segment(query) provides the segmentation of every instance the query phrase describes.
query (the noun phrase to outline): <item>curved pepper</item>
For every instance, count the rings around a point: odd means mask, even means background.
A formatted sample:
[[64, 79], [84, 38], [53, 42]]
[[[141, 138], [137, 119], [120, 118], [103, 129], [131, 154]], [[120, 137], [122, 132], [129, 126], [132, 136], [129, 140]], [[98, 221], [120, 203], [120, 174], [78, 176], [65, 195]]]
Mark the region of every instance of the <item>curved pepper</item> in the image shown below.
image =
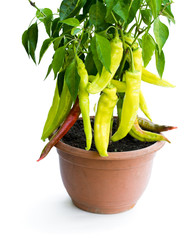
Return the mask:
[[114, 135], [112, 136], [111, 140], [113, 141], [117, 141], [123, 138], [128, 134], [134, 123], [137, 113], [139, 106], [139, 98], [141, 79], [141, 72], [137, 71], [138, 72], [133, 72], [125, 71], [123, 77], [126, 82], [126, 88], [125, 95], [122, 108], [121, 116], [121, 120], [118, 128]]
[[142, 129], [158, 133], [165, 131], [172, 130], [172, 129], [176, 129], [178, 127], [164, 125], [154, 124], [153, 122], [149, 121], [146, 119], [139, 117], [138, 118], [138, 122], [140, 126]]
[[72, 98], [65, 80], [64, 80], [62, 92], [60, 98], [59, 103], [56, 114], [52, 122], [49, 127], [44, 133], [42, 137], [43, 141], [44, 140], [50, 136], [60, 125], [65, 119], [67, 116], [71, 108], [72, 102]]
[[46, 145], [42, 151], [40, 157], [37, 161], [39, 161], [46, 157], [49, 152], [56, 143], [59, 142], [72, 127], [78, 119], [81, 112], [80, 109], [79, 105], [79, 101], [78, 96], [73, 106], [64, 122], [62, 124], [58, 131], [52, 136], [50, 140]]
[[138, 122], [137, 117], [129, 133], [130, 135], [136, 139], [141, 140], [139, 141], [149, 142], [162, 141], [166, 141], [170, 143], [170, 142], [167, 138], [162, 135], [155, 133], [142, 130], [139, 125]]
[[91, 148], [92, 138], [92, 131], [89, 113], [89, 95], [86, 89], [88, 82], [88, 74], [84, 64], [82, 60], [77, 56], [76, 58], [77, 60], [77, 70], [80, 77], [79, 90], [78, 94], [79, 98], [79, 103], [82, 115], [84, 127], [84, 130], [86, 138], [86, 150], [88, 150]]
[[165, 87], [169, 87], [173, 88], [176, 87], [167, 81], [159, 78], [159, 77], [152, 73], [147, 70], [143, 67], [142, 70], [142, 81], [152, 84], [159, 86]]
[[98, 72], [94, 80], [91, 84], [88, 85], [87, 90], [89, 93], [94, 94], [101, 92], [110, 82], [115, 74], [120, 64], [122, 58], [123, 52], [123, 46], [121, 40], [118, 38], [120, 37], [116, 37], [111, 41], [110, 46], [111, 44], [111, 59], [110, 72], [108, 72], [104, 66], [102, 69], [102, 71], [100, 77]]
[[139, 102], [139, 106], [142, 111], [146, 116], [146, 117], [152, 121], [151, 118], [150, 113], [149, 113], [147, 105], [145, 99], [141, 90], [140, 89]]
[[100, 156], [108, 156], [107, 151], [108, 146], [109, 142], [110, 131], [111, 121], [113, 113], [113, 110], [117, 102], [116, 87], [111, 87], [113, 88], [105, 88], [102, 93], [99, 100], [96, 114], [94, 124], [94, 138], [96, 147], [98, 152], [99, 152]]
[[45, 140], [48, 136], [47, 132], [51, 125], [56, 115], [58, 109], [60, 98], [58, 88], [58, 84], [56, 81], [56, 85], [53, 99], [52, 104], [48, 113], [48, 115], [44, 126], [42, 136], [41, 138], [44, 142]]

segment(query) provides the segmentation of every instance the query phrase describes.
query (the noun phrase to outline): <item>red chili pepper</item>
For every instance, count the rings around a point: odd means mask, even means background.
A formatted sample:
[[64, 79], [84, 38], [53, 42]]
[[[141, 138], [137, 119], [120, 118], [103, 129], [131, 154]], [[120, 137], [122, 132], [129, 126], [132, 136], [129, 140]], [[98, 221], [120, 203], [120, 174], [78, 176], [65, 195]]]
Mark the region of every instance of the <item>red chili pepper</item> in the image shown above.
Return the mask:
[[39, 159], [36, 161], [39, 161], [46, 157], [49, 152], [54, 145], [61, 140], [63, 136], [68, 132], [78, 119], [81, 112], [80, 109], [79, 105], [79, 101], [78, 96], [74, 104], [72, 109], [70, 111], [68, 115], [68, 116], [59, 129], [51, 138], [49, 142], [47, 143], [42, 152]]

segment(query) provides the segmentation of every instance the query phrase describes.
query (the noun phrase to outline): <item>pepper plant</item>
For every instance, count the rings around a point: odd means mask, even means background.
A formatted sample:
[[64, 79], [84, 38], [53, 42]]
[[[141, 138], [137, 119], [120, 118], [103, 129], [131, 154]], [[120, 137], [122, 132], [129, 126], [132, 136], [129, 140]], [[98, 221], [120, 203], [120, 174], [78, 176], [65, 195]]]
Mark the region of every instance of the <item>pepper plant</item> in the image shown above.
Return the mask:
[[[175, 128], [167, 126], [161, 126], [152, 123], [141, 88], [141, 81], [164, 87], [175, 87], [162, 78], [165, 65], [165, 59], [163, 48], [169, 36], [169, 25], [175, 22], [171, 8], [172, 0], [62, 0], [57, 13], [53, 13], [50, 8], [39, 8], [34, 2], [28, 1], [36, 10], [36, 14], [29, 27], [22, 35], [22, 43], [29, 57], [36, 63], [40, 63], [48, 48], [52, 47], [54, 51], [45, 79], [53, 71], [56, 84], [52, 105], [49, 111], [42, 135], [42, 140], [50, 139], [43, 150], [39, 160], [45, 157], [53, 146], [64, 136], [82, 114], [86, 143], [86, 150], [90, 149], [92, 141], [92, 131], [89, 113], [89, 98], [90, 94], [100, 93], [94, 124], [94, 138], [96, 147], [100, 156], [107, 156], [108, 140], [117, 141], [125, 137], [128, 133], [141, 141], [169, 141], [160, 132]], [[39, 32], [38, 33], [39, 24], [43, 24], [47, 35], [41, 46], [38, 61], [36, 57], [36, 50]], [[152, 57], [155, 53], [156, 68], [159, 76], [149, 72], [146, 68]], [[116, 105], [119, 125], [115, 133], [111, 136], [111, 131], [113, 120], [113, 113]], [[137, 116], [139, 107], [149, 120], [143, 119]]]

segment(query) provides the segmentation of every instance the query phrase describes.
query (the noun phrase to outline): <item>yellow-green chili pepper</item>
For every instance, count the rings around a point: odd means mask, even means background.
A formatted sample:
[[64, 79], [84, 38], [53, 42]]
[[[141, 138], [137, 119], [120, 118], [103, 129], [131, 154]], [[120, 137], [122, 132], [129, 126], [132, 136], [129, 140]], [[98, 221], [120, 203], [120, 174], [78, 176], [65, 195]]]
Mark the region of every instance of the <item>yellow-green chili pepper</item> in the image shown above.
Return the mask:
[[133, 59], [135, 70], [138, 71], [142, 72], [142, 50], [141, 48], [137, 48], [137, 49], [133, 51]]
[[51, 125], [54, 119], [57, 112], [57, 111], [59, 104], [60, 98], [58, 88], [58, 82], [56, 82], [56, 85], [53, 99], [52, 104], [48, 113], [48, 115], [44, 126], [42, 136], [41, 138], [44, 142], [45, 140], [49, 135], [48, 136], [47, 132]]
[[143, 67], [142, 70], [142, 81], [152, 84], [159, 86], [165, 87], [169, 87], [173, 88], [176, 87], [167, 81], [159, 78], [159, 77], [152, 73], [147, 70]]
[[111, 59], [110, 72], [108, 72], [104, 66], [102, 69], [101, 75], [97, 74], [94, 80], [91, 84], [88, 85], [87, 90], [89, 93], [94, 94], [101, 92], [110, 82], [115, 74], [120, 64], [122, 58], [123, 52], [123, 46], [121, 41], [117, 35], [111, 42], [110, 44], [111, 46]]
[[138, 122], [137, 117], [129, 133], [130, 135], [136, 139], [141, 140], [139, 141], [149, 142], [162, 141], [166, 141], [170, 143], [170, 142], [165, 136], [151, 132], [142, 130], [139, 125]]
[[150, 114], [148, 110], [148, 109], [145, 99], [141, 90], [140, 89], [139, 100], [139, 106], [142, 111], [146, 116], [148, 119], [152, 121]]
[[123, 138], [128, 134], [134, 123], [137, 113], [139, 106], [139, 98], [141, 79], [141, 72], [137, 71], [132, 72], [126, 71], [125, 72], [123, 76], [123, 77], [126, 83], [126, 88], [125, 95], [122, 108], [121, 116], [121, 120], [118, 128], [114, 135], [112, 136], [111, 140], [113, 141], [117, 141]]
[[[149, 113], [145, 99], [141, 90], [140, 89], [139, 96], [139, 106], [140, 108], [147, 117], [148, 118], [151, 120], [150, 113]], [[127, 83], [116, 80], [112, 80], [111, 83], [117, 88], [117, 92], [122, 93], [126, 91], [126, 84]]]
[[45, 139], [49, 137], [60, 125], [65, 119], [67, 116], [71, 108], [72, 102], [72, 98], [65, 80], [64, 80], [62, 92], [60, 98], [59, 103], [56, 114], [51, 124], [47, 130], [42, 137]]
[[82, 60], [77, 56], [76, 58], [77, 60], [77, 70], [80, 77], [79, 90], [78, 94], [79, 98], [79, 104], [81, 111], [83, 120], [85, 136], [86, 136], [86, 150], [88, 150], [91, 148], [92, 140], [92, 130], [89, 113], [89, 94], [86, 89], [87, 88], [88, 80], [88, 74], [84, 64]]
[[113, 88], [105, 88], [102, 93], [99, 100], [97, 108], [97, 110], [94, 123], [94, 138], [96, 147], [98, 152], [99, 152], [100, 156], [108, 156], [107, 151], [108, 146], [109, 142], [110, 131], [111, 121], [113, 113], [113, 110], [117, 102], [116, 87], [111, 87]]

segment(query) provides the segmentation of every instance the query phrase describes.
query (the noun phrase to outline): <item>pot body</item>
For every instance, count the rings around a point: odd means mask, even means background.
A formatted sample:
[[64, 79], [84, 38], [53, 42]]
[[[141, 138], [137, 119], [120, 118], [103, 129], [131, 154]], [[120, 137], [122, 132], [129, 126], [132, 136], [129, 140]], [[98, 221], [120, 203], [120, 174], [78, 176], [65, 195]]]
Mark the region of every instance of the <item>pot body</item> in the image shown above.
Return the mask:
[[158, 142], [146, 148], [134, 151], [114, 153], [109, 153], [109, 157], [100, 157], [97, 152], [83, 150], [69, 146], [60, 141], [56, 146], [59, 156], [61, 176], [65, 187], [74, 204], [78, 207], [84, 210], [95, 213], [118, 213], [132, 208], [141, 196], [147, 186], [151, 173], [153, 159], [156, 152], [158, 150], [164, 145], [164, 142]]

